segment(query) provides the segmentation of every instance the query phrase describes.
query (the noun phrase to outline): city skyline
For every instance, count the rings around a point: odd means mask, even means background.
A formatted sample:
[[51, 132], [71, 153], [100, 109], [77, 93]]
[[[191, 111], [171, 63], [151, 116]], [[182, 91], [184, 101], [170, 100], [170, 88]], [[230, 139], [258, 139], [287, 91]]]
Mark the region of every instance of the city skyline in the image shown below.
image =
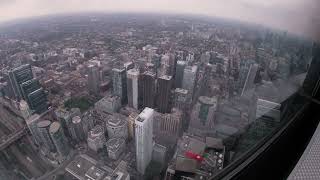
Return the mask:
[[[59, 0], [55, 1], [41, 0], [21, 0], [11, 1], [5, 0], [0, 2], [0, 23], [21, 18], [68, 13], [90, 12], [111, 13], [119, 12], [126, 13], [150, 13], [173, 14], [186, 14], [201, 15], [238, 20], [245, 22], [260, 24], [273, 28], [284, 30], [297, 34], [317, 39], [319, 37], [316, 29], [320, 26], [317, 11], [319, 11], [319, 2], [312, 0], [305, 1], [301, 0], [296, 0], [292, 1], [288, 0], [271, 1], [259, 0], [242, 0], [240, 1], [230, 0], [222, 2], [217, 0], [205, 0], [200, 2], [195, 0], [138, 0], [134, 1], [124, 0], [115, 1], [109, 0], [105, 1], [99, 0], [91, 0], [90, 2], [86, 0], [76, 1], [65, 1]], [[290, 19], [296, 19], [293, 21]], [[306, 14], [306, 9], [308, 10]]]
[[[301, 39], [286, 32], [234, 22], [212, 21], [205, 17], [154, 15], [146, 17], [140, 14], [102, 14], [96, 15], [82, 14], [81, 17], [66, 15], [48, 17], [9, 26], [0, 31], [0, 140], [0, 179], [17, 180], [42, 179], [88, 179], [107, 180], [151, 179], [172, 180], [186, 177], [191, 180], [212, 178], [227, 169], [226, 166], [239, 163], [239, 158], [251, 152], [251, 148], [259, 144], [282, 127], [302, 104], [291, 104], [299, 94], [303, 81], [310, 66], [314, 61], [313, 49], [314, 43], [306, 39]], [[308, 87], [313, 84], [319, 81], [310, 81]]]

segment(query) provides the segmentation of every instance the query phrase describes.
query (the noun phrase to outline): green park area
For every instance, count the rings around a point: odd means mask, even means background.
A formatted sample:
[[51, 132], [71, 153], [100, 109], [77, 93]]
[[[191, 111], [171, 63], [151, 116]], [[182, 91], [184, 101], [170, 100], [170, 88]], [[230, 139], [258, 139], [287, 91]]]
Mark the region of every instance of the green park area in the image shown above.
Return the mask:
[[83, 112], [87, 110], [92, 106], [95, 104], [88, 99], [89, 98], [83, 97], [74, 97], [76, 98], [72, 98], [68, 100], [64, 103], [64, 107], [69, 110], [73, 108], [79, 108], [81, 112]]

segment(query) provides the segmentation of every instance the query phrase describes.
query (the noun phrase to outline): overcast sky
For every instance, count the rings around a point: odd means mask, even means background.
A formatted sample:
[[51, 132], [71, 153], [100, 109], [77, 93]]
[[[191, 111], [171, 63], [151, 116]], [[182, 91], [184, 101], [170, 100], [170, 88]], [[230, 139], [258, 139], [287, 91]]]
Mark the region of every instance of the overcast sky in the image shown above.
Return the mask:
[[223, 17], [242, 20], [242, 21], [253, 22], [266, 25], [271, 27], [284, 29], [295, 33], [315, 36], [316, 30], [320, 28], [320, 0], [0, 0], [0, 22], [21, 18], [51, 14], [77, 12], [87, 11], [110, 12], [161, 12], [195, 14]]

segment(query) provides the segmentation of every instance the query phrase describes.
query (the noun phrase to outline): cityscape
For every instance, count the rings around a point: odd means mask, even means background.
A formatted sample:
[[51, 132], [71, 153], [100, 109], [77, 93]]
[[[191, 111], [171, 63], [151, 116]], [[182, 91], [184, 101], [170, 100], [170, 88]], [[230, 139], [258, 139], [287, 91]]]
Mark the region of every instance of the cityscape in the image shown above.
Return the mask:
[[279, 127], [284, 120], [289, 109], [288, 102], [301, 86], [312, 59], [312, 42], [284, 31], [276, 30], [262, 26], [223, 19], [198, 16], [153, 14], [123, 13], [106, 14], [92, 13], [40, 17], [23, 20], [0, 27], [0, 180], [138, 180], [142, 179], [171, 180], [179, 179], [198, 180], [210, 179]]

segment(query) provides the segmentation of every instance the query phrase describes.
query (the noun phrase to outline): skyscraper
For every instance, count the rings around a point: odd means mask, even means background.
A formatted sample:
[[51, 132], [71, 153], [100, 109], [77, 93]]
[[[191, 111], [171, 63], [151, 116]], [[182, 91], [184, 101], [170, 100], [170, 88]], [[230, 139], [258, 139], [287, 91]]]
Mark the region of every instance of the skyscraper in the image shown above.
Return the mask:
[[170, 107], [171, 92], [172, 82], [172, 76], [169, 76], [165, 75], [158, 78], [158, 86], [157, 103], [157, 107], [160, 113], [165, 113], [169, 112], [171, 108]]
[[175, 76], [175, 88], [180, 88], [182, 87], [182, 83], [184, 70], [186, 66], [186, 61], [177, 61]]
[[166, 55], [162, 55], [161, 59], [161, 63], [159, 68], [158, 69], [157, 76], [169, 75], [170, 73], [170, 58], [168, 54], [164, 54]]
[[155, 74], [147, 71], [142, 76], [142, 102], [143, 100], [142, 106], [145, 107], [153, 108], [155, 103], [155, 99], [154, 99], [156, 95], [156, 78]]
[[134, 108], [137, 109], [139, 108], [139, 91], [138, 93], [139, 89], [138, 85], [139, 81], [139, 71], [136, 69], [131, 69], [127, 71], [127, 86], [128, 104], [129, 106]]
[[50, 132], [50, 136], [54, 144], [57, 151], [61, 157], [65, 157], [68, 156], [69, 152], [70, 152], [70, 148], [68, 144], [67, 140], [63, 132], [63, 130], [59, 122], [54, 122], [50, 125], [49, 132]]
[[126, 70], [123, 68], [113, 68], [112, 70], [112, 74], [113, 90], [113, 94], [120, 97], [121, 98], [121, 102], [124, 103], [127, 101], [127, 90], [126, 83], [127, 85], [126, 78]]
[[24, 99], [28, 102], [29, 102], [28, 95], [33, 92], [36, 91], [36, 90], [41, 88], [41, 86], [38, 80], [36, 79], [33, 79], [29, 80], [25, 82], [20, 85], [23, 99]]
[[197, 75], [197, 71], [198, 67], [195, 65], [193, 66], [186, 66], [186, 68], [184, 70], [182, 84], [182, 88], [188, 90], [189, 96], [192, 98], [195, 86], [196, 77]]
[[155, 69], [158, 69], [160, 67], [161, 63], [161, 56], [157, 54], [155, 54], [151, 56], [151, 63], [155, 65]]
[[29, 93], [27, 97], [29, 102], [30, 109], [34, 111], [39, 114], [40, 114], [46, 111], [48, 108], [47, 94], [45, 92], [43, 88], [41, 88], [36, 90], [31, 93]]
[[37, 113], [40, 114], [47, 110], [48, 106], [47, 102], [47, 98], [46, 94], [44, 90], [37, 79], [33, 78], [33, 74], [31, 66], [32, 65], [26, 64], [12, 70], [8, 72], [7, 76], [6, 74], [7, 81], [5, 89], [6, 94], [5, 95], [10, 98], [13, 98], [19, 101], [23, 99], [28, 103], [29, 107], [32, 111]]
[[52, 122], [48, 120], [45, 120], [38, 122], [37, 125], [40, 136], [41, 136], [42, 144], [45, 148], [51, 152], [56, 152], [56, 149], [54, 144], [50, 136], [49, 130], [51, 123]]
[[146, 169], [152, 158], [153, 142], [153, 122], [154, 110], [150, 108], [145, 108], [139, 115], [136, 119], [135, 122], [135, 136], [136, 154], [137, 170], [142, 174], [144, 174]]
[[135, 124], [135, 120], [136, 118], [139, 114], [135, 112], [132, 112], [127, 119], [128, 121], [128, 134], [130, 139], [134, 139], [135, 137], [135, 128], [134, 130]]
[[176, 68], [177, 62], [177, 58], [176, 60], [175, 54], [170, 52], [169, 54], [168, 52], [169, 60], [169, 74], [167, 74], [173, 77], [175, 77]]
[[82, 119], [78, 116], [76, 116], [72, 118], [72, 123], [70, 128], [70, 132], [72, 139], [76, 141], [76, 142], [80, 142], [85, 140], [86, 139], [84, 129], [83, 131]]
[[88, 86], [89, 92], [95, 95], [97, 95], [99, 92], [99, 74], [98, 67], [97, 67], [94, 65], [89, 65], [88, 68]]
[[20, 86], [23, 83], [29, 80], [33, 79], [33, 75], [31, 65], [29, 64], [25, 64], [27, 65], [23, 65], [10, 71], [9, 72], [9, 79], [12, 91], [13, 91], [14, 97], [14, 98], [18, 99], [18, 100], [22, 98], [23, 96]]
[[209, 132], [212, 128], [214, 123], [214, 117], [217, 107], [217, 99], [216, 97], [212, 97], [200, 96], [196, 104], [193, 109], [191, 116], [191, 120], [189, 126], [189, 132], [192, 133], [199, 135], [204, 135]]
[[67, 136], [71, 136], [70, 130], [72, 126], [72, 118], [76, 116], [81, 116], [81, 113], [79, 108], [73, 108], [69, 111], [68, 111], [64, 109], [59, 109], [55, 110], [55, 115], [57, 119], [60, 123], [61, 126], [63, 130], [65, 135]]

